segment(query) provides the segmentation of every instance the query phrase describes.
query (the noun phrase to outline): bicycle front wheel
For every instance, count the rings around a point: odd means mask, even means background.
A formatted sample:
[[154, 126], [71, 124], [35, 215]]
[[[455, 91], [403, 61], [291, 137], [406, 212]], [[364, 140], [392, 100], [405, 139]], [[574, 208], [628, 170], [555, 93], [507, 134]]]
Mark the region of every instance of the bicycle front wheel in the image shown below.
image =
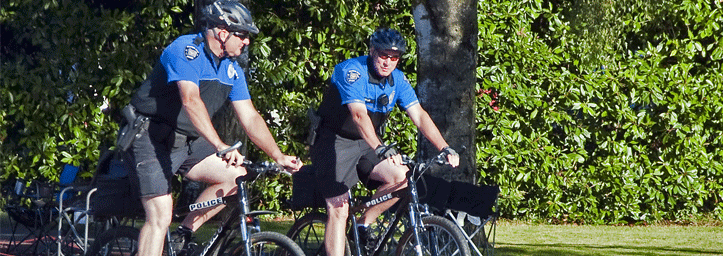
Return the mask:
[[137, 254], [138, 246], [138, 240], [140, 231], [136, 228], [127, 226], [120, 226], [108, 230], [97, 236], [89, 251], [86, 255], [95, 256], [129, 256]]
[[[328, 217], [326, 214], [318, 212], [311, 212], [296, 220], [286, 235], [299, 245], [307, 256], [326, 256], [326, 251], [324, 243], [325, 229]], [[345, 249], [344, 256], [351, 256], [351, 250], [348, 240], [345, 243]]]
[[[438, 216], [428, 216], [422, 218], [423, 228], [419, 233], [421, 244], [421, 251], [423, 256], [465, 256], [470, 255], [470, 250], [463, 235], [458, 227], [449, 220]], [[409, 229], [403, 235], [400, 240], [396, 251], [396, 255], [401, 256], [417, 255], [415, 248], [415, 242], [413, 229]]]
[[[264, 232], [255, 233], [250, 235], [251, 249], [250, 255], [255, 256], [305, 256], [301, 248], [289, 238], [285, 235], [273, 232], [264, 231]], [[246, 255], [243, 240], [231, 248], [224, 251], [223, 255], [227, 255], [242, 256]]]

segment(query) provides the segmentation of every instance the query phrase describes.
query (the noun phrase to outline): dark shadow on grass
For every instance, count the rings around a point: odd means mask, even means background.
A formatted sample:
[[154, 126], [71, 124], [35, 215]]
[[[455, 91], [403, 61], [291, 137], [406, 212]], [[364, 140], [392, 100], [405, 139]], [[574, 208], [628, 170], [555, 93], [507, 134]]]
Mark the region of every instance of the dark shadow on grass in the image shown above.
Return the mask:
[[642, 246], [603, 246], [579, 244], [521, 244], [497, 243], [495, 251], [495, 255], [556, 255], [569, 255], [573, 256], [578, 255], [670, 255], [723, 255], [723, 251], [715, 250], [680, 248]]

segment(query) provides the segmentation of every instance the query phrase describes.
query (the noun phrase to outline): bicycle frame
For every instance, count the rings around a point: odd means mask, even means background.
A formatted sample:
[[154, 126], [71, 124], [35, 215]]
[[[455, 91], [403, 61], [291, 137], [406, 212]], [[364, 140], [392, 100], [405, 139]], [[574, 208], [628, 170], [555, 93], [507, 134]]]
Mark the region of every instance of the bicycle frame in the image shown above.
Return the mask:
[[[191, 212], [202, 210], [220, 205], [226, 205], [230, 207], [234, 207], [221, 224], [218, 229], [211, 238], [207, 241], [207, 245], [203, 249], [197, 256], [204, 256], [221, 248], [227, 241], [219, 238], [227, 238], [234, 229], [239, 228], [241, 234], [241, 238], [245, 245], [246, 256], [250, 256], [250, 231], [260, 231], [260, 224], [256, 216], [266, 214], [273, 214], [276, 212], [270, 211], [250, 211], [246, 182], [255, 179], [259, 174], [250, 172], [248, 174], [237, 177], [236, 182], [238, 189], [236, 194], [217, 198], [202, 202], [192, 204], [178, 208], [174, 212], [174, 216], [184, 216]], [[169, 246], [168, 251], [168, 256], [175, 256], [176, 252]], [[253, 221], [253, 226], [249, 229], [247, 217], [251, 217]], [[169, 229], [166, 236], [167, 241], [171, 241], [171, 234]], [[237, 219], [240, 223], [238, 227], [232, 227]]]
[[[410, 226], [413, 230], [415, 245], [415, 251], [418, 256], [422, 256], [421, 241], [419, 235], [419, 231], [423, 229], [422, 217], [430, 214], [427, 206], [419, 203], [418, 193], [416, 185], [417, 178], [420, 177], [425, 170], [426, 165], [424, 163], [414, 164], [407, 160], [404, 165], [413, 165], [408, 174], [407, 181], [408, 185], [406, 188], [386, 194], [366, 202], [361, 203], [361, 205], [355, 206], [350, 193], [349, 195], [350, 209], [350, 215], [356, 250], [356, 256], [361, 256], [361, 249], [359, 243], [359, 235], [356, 226], [356, 221], [355, 214], [360, 212], [373, 206], [390, 200], [396, 198], [400, 198], [399, 206], [395, 212], [392, 218], [391, 224], [383, 230], [382, 235], [383, 238], [378, 240], [368, 255], [378, 256], [381, 252], [382, 246], [388, 242], [397, 229], [402, 216], [407, 212], [410, 219]], [[433, 252], [438, 251], [434, 247]]]
[[392, 217], [391, 224], [383, 230], [382, 236], [383, 238], [376, 242], [370, 253], [373, 255], [379, 255], [381, 252], [382, 245], [386, 244], [394, 233], [400, 220], [399, 216], [402, 216], [406, 211], [411, 210], [411, 207], [408, 209], [403, 206], [409, 205], [410, 201], [406, 192], [409, 189], [407, 188], [401, 190], [389, 193], [378, 198], [365, 202], [358, 206], [353, 206], [353, 201], [350, 194], [350, 213], [351, 225], [354, 236], [356, 256], [362, 256], [360, 247], [358, 231], [354, 228], [357, 224], [355, 214], [375, 205], [388, 201], [395, 198], [401, 198], [400, 207], [397, 209]]

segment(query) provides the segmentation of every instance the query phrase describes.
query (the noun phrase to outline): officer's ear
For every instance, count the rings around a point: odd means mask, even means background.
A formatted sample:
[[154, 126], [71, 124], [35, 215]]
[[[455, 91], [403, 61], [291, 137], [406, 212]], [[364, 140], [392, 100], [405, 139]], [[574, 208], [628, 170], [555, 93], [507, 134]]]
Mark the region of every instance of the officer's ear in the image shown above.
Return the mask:
[[229, 38], [230, 33], [228, 30], [221, 28], [217, 28], [215, 31], [217, 38], [222, 39], [219, 41], [224, 42]]

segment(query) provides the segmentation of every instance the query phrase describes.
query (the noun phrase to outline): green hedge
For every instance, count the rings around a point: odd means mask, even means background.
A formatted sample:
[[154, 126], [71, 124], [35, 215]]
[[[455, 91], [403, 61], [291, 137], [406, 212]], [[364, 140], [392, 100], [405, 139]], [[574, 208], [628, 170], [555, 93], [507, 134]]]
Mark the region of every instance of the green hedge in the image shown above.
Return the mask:
[[[606, 10], [566, 9], [535, 1], [480, 1], [480, 94], [478, 108], [478, 160], [486, 181], [500, 184], [502, 188], [500, 206], [503, 216], [543, 219], [553, 222], [597, 223], [633, 223], [660, 220], [694, 220], [704, 213], [723, 218], [723, 155], [722, 151], [723, 89], [721, 69], [721, 5], [702, 1], [686, 1], [682, 4], [644, 2], [637, 4], [615, 6], [615, 13], [596, 14], [604, 19], [598, 23], [572, 23], [568, 18]], [[590, 27], [602, 27], [595, 35], [607, 36], [608, 45], [590, 42]], [[605, 15], [618, 17], [611, 21], [605, 19]]]
[[[93, 169], [102, 149], [111, 146], [118, 128], [112, 114], [103, 114], [100, 107], [109, 103], [116, 110], [128, 101], [130, 93], [149, 71], [161, 52], [163, 46], [182, 31], [189, 31], [191, 16], [181, 12], [182, 8], [190, 10], [188, 1], [177, 1], [170, 6], [164, 1], [146, 1], [142, 3], [118, 2], [116, 6], [103, 6], [99, 3], [67, 0], [51, 1], [10, 0], [1, 2], [0, 21], [2, 25], [2, 85], [0, 91], [0, 161], [3, 180], [13, 177], [30, 179], [38, 177], [57, 182], [59, 171], [65, 163], [83, 166], [87, 170]], [[89, 172], [84, 172], [84, 176], [90, 176]]]
[[[482, 182], [501, 185], [500, 209], [503, 217], [540, 219], [556, 223], [633, 223], [666, 220], [684, 221], [709, 216], [723, 220], [723, 137], [721, 46], [721, 3], [716, 1], [684, 1], [678, 4], [659, 1], [568, 1], [478, 1], [479, 45], [477, 124], [477, 158]], [[0, 166], [3, 180], [15, 177], [55, 179], [63, 163], [86, 166], [91, 171], [102, 149], [112, 144], [117, 127], [115, 112], [103, 113], [100, 107], [105, 97], [115, 111], [127, 102], [135, 86], [144, 79], [165, 45], [179, 35], [192, 32], [192, 2], [143, 0], [104, 5], [92, 1], [44, 1], [10, 0], [1, 2], [2, 56], [0, 96]], [[250, 46], [250, 88], [256, 106], [265, 117], [284, 151], [307, 158], [305, 108], [319, 104], [325, 80], [329, 78], [334, 65], [344, 59], [366, 53], [366, 37], [379, 25], [394, 27], [414, 39], [413, 0], [379, 1], [254, 1], [249, 5], [261, 31]], [[261, 196], [258, 208], [281, 209], [277, 196], [289, 196], [289, 178], [275, 178], [256, 184]], [[414, 153], [417, 132], [401, 111], [392, 114], [394, 126], [387, 127], [406, 153]], [[401, 68], [416, 82], [416, 45], [412, 39]], [[252, 147], [251, 158], [265, 157]]]

